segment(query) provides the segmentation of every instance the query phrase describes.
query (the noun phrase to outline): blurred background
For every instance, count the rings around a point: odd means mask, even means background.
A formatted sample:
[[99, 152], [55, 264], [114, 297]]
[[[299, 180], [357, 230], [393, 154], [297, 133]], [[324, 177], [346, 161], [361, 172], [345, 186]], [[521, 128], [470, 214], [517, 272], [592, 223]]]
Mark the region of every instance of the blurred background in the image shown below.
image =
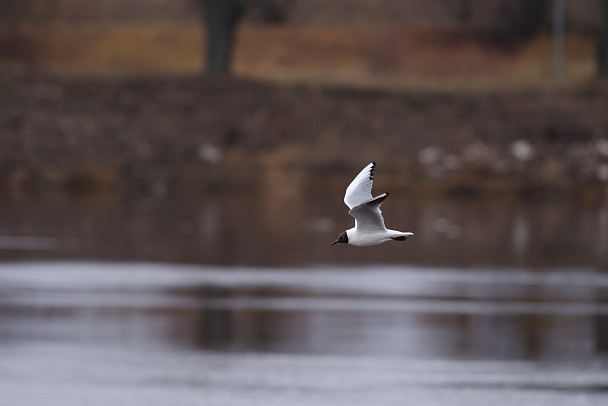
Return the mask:
[[[120, 398], [132, 404], [311, 404], [393, 404], [415, 396], [418, 404], [514, 404], [605, 404], [608, 367], [608, 0], [0, 0], [0, 353], [0, 389], [19, 404], [81, 404], [92, 397], [102, 405]], [[406, 242], [363, 248], [329, 244], [353, 223], [342, 200], [347, 184], [368, 162], [377, 161], [374, 193], [391, 192], [383, 207], [388, 227], [416, 233]]]

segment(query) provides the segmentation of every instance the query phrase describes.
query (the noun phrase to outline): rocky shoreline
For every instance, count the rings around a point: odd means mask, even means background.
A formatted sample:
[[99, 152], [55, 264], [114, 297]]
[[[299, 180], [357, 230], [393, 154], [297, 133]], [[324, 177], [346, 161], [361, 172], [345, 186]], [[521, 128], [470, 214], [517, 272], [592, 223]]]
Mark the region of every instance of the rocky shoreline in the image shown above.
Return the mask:
[[545, 89], [504, 92], [433, 92], [278, 84], [223, 77], [156, 77], [117, 79], [70, 79], [5, 75], [0, 78], [0, 190], [7, 192], [38, 193], [43, 192], [164, 194], [213, 190], [232, 191], [284, 184], [288, 187], [326, 188], [342, 182], [370, 160], [380, 161], [384, 182], [391, 184], [391, 189], [416, 194], [493, 195], [580, 194], [592, 199], [605, 199], [608, 189], [608, 88], [605, 83], [592, 83], [573, 89]]

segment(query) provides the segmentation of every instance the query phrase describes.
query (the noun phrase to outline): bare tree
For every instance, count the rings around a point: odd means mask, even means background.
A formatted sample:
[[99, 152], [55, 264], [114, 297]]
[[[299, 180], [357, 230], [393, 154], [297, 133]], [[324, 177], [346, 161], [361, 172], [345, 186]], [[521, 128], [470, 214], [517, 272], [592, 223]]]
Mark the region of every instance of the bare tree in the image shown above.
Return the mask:
[[240, 0], [200, 0], [201, 5], [207, 30], [207, 72], [212, 73], [222, 73], [227, 72], [230, 65], [235, 30], [236, 26], [242, 15], [243, 11], [243, 6]]
[[229, 72], [233, 50], [233, 45], [236, 28], [241, 19], [248, 15], [253, 19], [273, 23], [283, 23], [287, 18], [287, 12], [293, 0], [199, 0], [200, 5], [207, 31], [207, 63], [206, 72], [211, 73], [225, 73]]

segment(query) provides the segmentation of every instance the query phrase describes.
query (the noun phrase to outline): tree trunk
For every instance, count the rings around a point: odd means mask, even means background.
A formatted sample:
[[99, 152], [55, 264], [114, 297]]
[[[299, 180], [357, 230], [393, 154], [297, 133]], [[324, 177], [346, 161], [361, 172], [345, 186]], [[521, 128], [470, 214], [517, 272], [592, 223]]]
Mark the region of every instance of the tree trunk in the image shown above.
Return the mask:
[[598, 38], [597, 58], [598, 68], [598, 73], [601, 77], [608, 78], [608, 0], [601, 0], [600, 4], [601, 10], [601, 23]]
[[234, 33], [238, 22], [242, 14], [242, 6], [239, 0], [200, 0], [207, 28], [207, 64], [206, 71], [209, 73], [225, 73], [229, 72], [233, 46]]

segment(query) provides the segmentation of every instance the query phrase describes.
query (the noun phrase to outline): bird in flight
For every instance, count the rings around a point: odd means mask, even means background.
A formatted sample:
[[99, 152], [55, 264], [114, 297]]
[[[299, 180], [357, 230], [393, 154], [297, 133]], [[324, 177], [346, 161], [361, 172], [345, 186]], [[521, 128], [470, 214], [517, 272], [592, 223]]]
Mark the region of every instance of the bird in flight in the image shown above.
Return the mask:
[[342, 243], [358, 246], [368, 246], [380, 244], [390, 240], [399, 241], [405, 241], [407, 236], [413, 235], [413, 232], [404, 232], [388, 229], [385, 226], [380, 206], [390, 193], [384, 193], [374, 198], [371, 193], [376, 163], [371, 162], [355, 177], [346, 190], [344, 201], [349, 208], [349, 213], [355, 220], [355, 227], [349, 229], [341, 233], [336, 241], [334, 241], [331, 245]]

